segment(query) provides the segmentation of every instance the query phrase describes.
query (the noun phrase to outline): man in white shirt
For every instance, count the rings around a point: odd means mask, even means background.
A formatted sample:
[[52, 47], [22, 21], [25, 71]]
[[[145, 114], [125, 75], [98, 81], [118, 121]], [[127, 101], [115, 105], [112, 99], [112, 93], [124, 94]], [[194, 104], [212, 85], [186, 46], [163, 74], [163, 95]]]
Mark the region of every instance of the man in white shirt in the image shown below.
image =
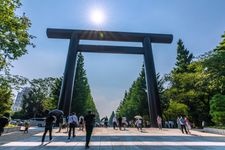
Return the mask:
[[79, 123], [78, 124], [78, 119], [76, 115], [77, 114], [73, 112], [73, 114], [72, 112], [68, 118], [69, 130], [68, 137], [68, 141], [70, 139], [71, 135], [71, 130], [73, 130], [73, 139], [75, 136], [75, 128]]

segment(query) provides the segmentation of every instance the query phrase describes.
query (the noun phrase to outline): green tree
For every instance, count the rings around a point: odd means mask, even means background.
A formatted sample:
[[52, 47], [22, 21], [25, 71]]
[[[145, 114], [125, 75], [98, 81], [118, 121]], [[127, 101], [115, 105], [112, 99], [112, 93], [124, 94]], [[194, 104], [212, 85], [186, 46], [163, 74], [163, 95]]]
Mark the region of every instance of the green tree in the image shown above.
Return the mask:
[[90, 109], [97, 115], [97, 120], [99, 120], [99, 114], [97, 110], [91, 94], [91, 91], [89, 86], [87, 77], [86, 76], [86, 72], [84, 68], [84, 58], [82, 54], [80, 53], [79, 52], [77, 61], [76, 74], [74, 84], [73, 98], [72, 99], [71, 112], [75, 112], [79, 115], [83, 115], [86, 114], [87, 110], [91, 110]]
[[47, 78], [43, 78], [42, 80], [42, 78], [36, 79], [31, 80], [30, 85], [31, 83], [31, 87], [35, 89], [39, 89], [40, 92], [44, 94], [42, 95], [45, 95], [45, 97], [50, 97], [52, 93], [53, 88], [55, 87], [56, 81], [57, 79], [58, 81], [58, 78], [48, 77]]
[[129, 120], [134, 118], [135, 115], [139, 115], [143, 116], [145, 115], [149, 116], [148, 105], [146, 90], [146, 83], [145, 78], [144, 67], [142, 67], [142, 69], [140, 73], [138, 78], [134, 81], [131, 87], [127, 93], [126, 91], [124, 97], [119, 106], [117, 109], [117, 116], [126, 116]]
[[[58, 97], [52, 93], [57, 92], [56, 89], [59, 88], [60, 91], [60, 87], [58, 87], [58, 86], [60, 80], [59, 78], [48, 77], [46, 78], [40, 79], [42, 78], [37, 79], [33, 79], [31, 82], [31, 87], [33, 91], [36, 91], [36, 95], [34, 96], [41, 96], [36, 98], [42, 100], [39, 102], [43, 103], [40, 105], [44, 108], [41, 110], [51, 110], [57, 108], [57, 103], [58, 99], [55, 99]], [[57, 94], [59, 93], [54, 93]]]
[[160, 104], [162, 113], [167, 109], [169, 104], [169, 100], [168, 97], [166, 97], [164, 93], [165, 91], [164, 84], [165, 86], [166, 82], [165, 77], [161, 78], [159, 73], [158, 72], [156, 77], [157, 77], [158, 90], [160, 98]]
[[168, 109], [164, 112], [165, 118], [169, 119], [176, 120], [177, 117], [181, 115], [183, 115], [187, 116], [188, 114], [188, 106], [184, 104], [173, 101], [170, 101]]
[[11, 88], [7, 85], [1, 85], [0, 88], [0, 105], [1, 103], [0, 108], [0, 116], [4, 115], [6, 113], [11, 113], [12, 97], [12, 93]]
[[[166, 80], [169, 81], [167, 84], [168, 85], [166, 90], [164, 91], [163, 95], [170, 100], [187, 105], [189, 109], [188, 112], [189, 116], [194, 122], [197, 126], [200, 125], [201, 121], [204, 120], [208, 122], [210, 120], [209, 113], [209, 103], [210, 97], [213, 91], [208, 86], [212, 84], [209, 81], [209, 75], [204, 71], [203, 60], [201, 59], [195, 61], [191, 61], [192, 55], [184, 48], [183, 43], [180, 39], [178, 42], [178, 53], [176, 67], [171, 71], [170, 75], [166, 77]], [[204, 112], [203, 110], [202, 108], [204, 108]]]
[[28, 30], [31, 25], [31, 23], [29, 19], [24, 14], [21, 16], [16, 16], [15, 12], [21, 5], [20, 0], [0, 0], [0, 55], [0, 86], [1, 96], [3, 96], [0, 101], [4, 101], [4, 105], [3, 103], [1, 103], [2, 107], [2, 111], [10, 111], [10, 110], [12, 103], [12, 89], [15, 88], [16, 90], [28, 80], [24, 78], [17, 75], [16, 76], [10, 75], [9, 70], [10, 72], [10, 68], [12, 65], [12, 61], [16, 60], [23, 55], [27, 53], [26, 46], [29, 45], [35, 46], [31, 43], [31, 39], [35, 37], [31, 35], [28, 32]]
[[197, 62], [192, 62], [188, 67], [189, 72], [183, 73], [173, 73], [170, 79], [170, 83], [171, 85], [166, 89], [164, 93], [163, 93], [165, 98], [166, 97], [170, 99], [171, 100], [187, 105], [189, 109], [189, 113], [188, 113], [190, 118], [197, 126], [201, 125], [201, 121], [204, 120], [208, 122], [210, 122], [209, 109], [209, 103], [210, 99], [213, 94], [214, 90], [211, 88], [212, 83], [209, 80], [209, 76], [204, 70], [204, 68], [201, 61], [195, 61]]
[[177, 55], [176, 68], [173, 70], [177, 73], [180, 73], [187, 72], [188, 66], [191, 62], [193, 58], [193, 54], [190, 54], [188, 50], [185, 47], [182, 40], [180, 38], [177, 43]]
[[62, 82], [62, 77], [58, 78], [56, 78], [54, 83], [52, 87], [50, 97], [52, 97], [54, 105], [57, 106], [58, 105], [58, 101], [59, 99], [60, 93]]
[[45, 98], [45, 96], [40, 90], [40, 89], [36, 88], [38, 89], [33, 88], [29, 91], [28, 95], [25, 95], [23, 96], [22, 111], [24, 115], [23, 119], [24, 118], [27, 118], [25, 119], [36, 117], [43, 117], [44, 115], [44, 107], [43, 102]]
[[211, 101], [210, 102], [210, 114], [212, 117], [212, 121], [217, 125], [222, 126], [220, 125], [225, 125], [225, 96], [220, 94], [215, 94], [217, 95], [213, 96]]
[[205, 72], [207, 72], [210, 76], [210, 81], [213, 82], [214, 86], [213, 88], [214, 88], [220, 93], [224, 95], [225, 95], [225, 34], [223, 35], [222, 36], [222, 40], [216, 48], [205, 58], [204, 62]]
[[0, 0], [0, 52], [0, 71], [3, 69], [9, 69], [8, 67], [11, 65], [11, 61], [18, 59], [18, 58], [27, 53], [26, 46], [29, 45], [35, 46], [31, 43], [31, 39], [34, 38], [33, 36], [28, 33], [28, 29], [30, 28], [31, 24], [30, 20], [24, 14], [21, 16], [16, 16], [15, 12], [17, 8], [20, 8], [21, 4], [20, 0]]
[[38, 117], [42, 117], [46, 114], [44, 114], [45, 110], [51, 110], [56, 108], [57, 106], [57, 100], [54, 98], [56, 97], [53, 93], [57, 86], [59, 78], [55, 78], [49, 77], [47, 78], [42, 78], [44, 79], [38, 78], [40, 79], [34, 79], [31, 81], [30, 82], [30, 90], [28, 94], [23, 96], [22, 108], [21, 112], [16, 113], [14, 117], [18, 117], [21, 116], [25, 118]]

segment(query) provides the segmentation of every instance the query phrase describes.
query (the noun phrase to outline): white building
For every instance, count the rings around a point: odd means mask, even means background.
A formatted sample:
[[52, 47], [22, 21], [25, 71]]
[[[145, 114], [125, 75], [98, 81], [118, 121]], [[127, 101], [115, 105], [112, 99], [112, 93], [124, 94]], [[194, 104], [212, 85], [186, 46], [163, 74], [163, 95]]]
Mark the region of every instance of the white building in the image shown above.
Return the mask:
[[28, 95], [28, 94], [30, 90], [30, 88], [29, 87], [25, 87], [21, 92], [18, 92], [16, 99], [13, 105], [13, 110], [14, 112], [19, 111], [22, 109], [22, 103], [23, 97], [24, 95]]

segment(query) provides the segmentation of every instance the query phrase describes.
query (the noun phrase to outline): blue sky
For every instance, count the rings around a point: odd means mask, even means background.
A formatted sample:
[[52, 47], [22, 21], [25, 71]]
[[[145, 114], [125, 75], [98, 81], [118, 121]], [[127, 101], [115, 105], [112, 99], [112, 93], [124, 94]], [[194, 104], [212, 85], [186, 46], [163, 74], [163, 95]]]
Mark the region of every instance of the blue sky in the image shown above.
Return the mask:
[[[176, 43], [180, 37], [184, 42], [187, 49], [196, 56], [200, 55], [216, 47], [221, 40], [220, 36], [225, 32], [225, 0], [130, 0], [52, 0], [46, 0], [42, 1], [34, 0], [22, 0], [23, 6], [16, 12], [21, 15], [24, 11], [32, 22], [32, 26], [29, 31], [33, 36], [34, 34], [37, 38], [33, 40], [37, 48], [28, 47], [28, 54], [13, 63], [14, 67], [11, 73], [22, 75], [30, 79], [47, 77], [51, 76], [56, 77], [62, 76], [64, 69], [69, 42], [68, 40], [48, 39], [46, 33], [46, 28], [59, 28], [72, 29], [97, 30], [120, 31], [126, 32], [159, 33], [173, 34], [174, 39], [172, 44], [153, 44], [153, 51], [156, 71], [162, 75], [171, 71], [175, 64], [176, 58]], [[137, 78], [143, 63], [143, 56], [139, 55], [100, 54], [94, 53], [84, 53], [85, 61], [85, 67], [91, 90], [94, 99], [101, 116], [110, 115], [116, 108], [123, 97], [125, 90], [129, 89], [133, 81]], [[105, 21], [99, 26], [90, 21], [90, 13], [95, 7], [103, 10], [105, 17]]]

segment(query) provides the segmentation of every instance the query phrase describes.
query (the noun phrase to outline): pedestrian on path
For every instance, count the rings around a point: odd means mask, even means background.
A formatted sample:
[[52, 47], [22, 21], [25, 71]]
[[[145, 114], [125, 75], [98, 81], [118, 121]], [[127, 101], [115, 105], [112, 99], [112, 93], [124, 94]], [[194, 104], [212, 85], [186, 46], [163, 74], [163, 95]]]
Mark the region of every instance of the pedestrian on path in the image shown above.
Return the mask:
[[52, 141], [52, 134], [53, 122], [55, 121], [55, 117], [54, 119], [53, 115], [49, 114], [46, 119], [45, 122], [45, 129], [44, 133], [42, 137], [42, 146], [44, 143], [46, 134], [49, 130], [49, 140]]
[[79, 130], [82, 130], [83, 132], [84, 126], [84, 117], [81, 115], [79, 118]]
[[179, 119], [181, 118], [177, 117], [177, 125], [178, 129], [182, 130], [181, 129], [180, 120]]
[[185, 130], [185, 133], [188, 134], [187, 129], [186, 131], [186, 126], [184, 118], [181, 116], [179, 119], [180, 124], [181, 126], [181, 130], [184, 135], [184, 131], [182, 130]]
[[191, 135], [190, 129], [191, 131], [191, 123], [187, 117], [184, 118], [185, 124], [186, 129], [189, 135], [190, 133]]
[[88, 114], [84, 117], [86, 132], [86, 141], [85, 148], [89, 148], [89, 144], [92, 133], [95, 123], [95, 114], [93, 114], [89, 109]]
[[122, 117], [122, 125], [124, 129], [125, 132], [126, 128], [128, 125], [126, 117]]
[[24, 126], [24, 133], [28, 133], [29, 126], [30, 126], [28, 121], [25, 121]]
[[63, 125], [63, 115], [61, 114], [58, 119], [59, 127], [59, 129], [57, 133], [60, 133]]
[[116, 116], [114, 116], [112, 122], [113, 120], [113, 129], [115, 130], [117, 125], [117, 121]]
[[162, 130], [162, 119], [158, 114], [157, 119], [158, 128], [161, 130]]
[[104, 120], [104, 125], [107, 129], [108, 125], [108, 117], [106, 116]]
[[0, 137], [4, 131], [4, 127], [8, 125], [9, 121], [8, 117], [9, 119], [9, 114], [8, 113], [4, 114], [1, 118], [0, 116]]
[[141, 119], [137, 119], [135, 123], [136, 126], [139, 132], [140, 130], [142, 133], [142, 120]]
[[73, 114], [72, 112], [68, 118], [69, 127], [68, 140], [70, 140], [71, 134], [71, 130], [73, 130], [73, 139], [76, 135], [75, 134], [75, 128], [79, 123], [78, 124], [78, 119], [76, 115], [77, 114], [73, 112]]
[[122, 124], [122, 118], [123, 117], [119, 116], [118, 121], [119, 126], [119, 130], [121, 130]]

